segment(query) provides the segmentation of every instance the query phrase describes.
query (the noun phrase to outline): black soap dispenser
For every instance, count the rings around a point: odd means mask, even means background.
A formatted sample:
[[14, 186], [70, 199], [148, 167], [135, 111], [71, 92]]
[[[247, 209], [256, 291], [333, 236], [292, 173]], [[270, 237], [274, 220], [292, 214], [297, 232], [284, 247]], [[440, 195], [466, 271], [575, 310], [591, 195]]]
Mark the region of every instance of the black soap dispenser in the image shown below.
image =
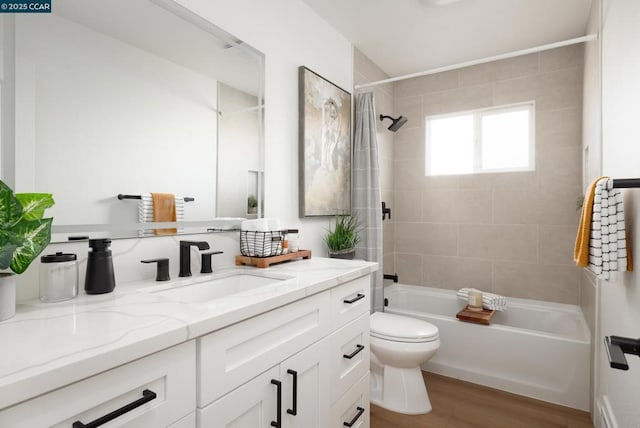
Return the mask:
[[109, 293], [113, 291], [115, 287], [115, 281], [111, 250], [109, 248], [111, 244], [111, 239], [89, 239], [89, 244], [90, 250], [88, 256], [87, 267], [85, 281], [85, 292], [88, 294], [100, 294]]

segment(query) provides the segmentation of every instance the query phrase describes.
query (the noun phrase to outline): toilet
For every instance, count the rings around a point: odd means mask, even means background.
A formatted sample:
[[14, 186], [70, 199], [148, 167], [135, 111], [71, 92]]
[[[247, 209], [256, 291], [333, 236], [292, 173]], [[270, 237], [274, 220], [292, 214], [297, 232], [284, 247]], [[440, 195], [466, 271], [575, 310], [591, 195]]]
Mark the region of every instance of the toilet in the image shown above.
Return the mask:
[[425, 321], [404, 316], [381, 312], [375, 312], [370, 317], [370, 347], [371, 353], [370, 400], [373, 404], [392, 411], [405, 414], [422, 414], [430, 412], [432, 408], [422, 375], [420, 365], [430, 359], [438, 349], [440, 345], [438, 330], [436, 326]]

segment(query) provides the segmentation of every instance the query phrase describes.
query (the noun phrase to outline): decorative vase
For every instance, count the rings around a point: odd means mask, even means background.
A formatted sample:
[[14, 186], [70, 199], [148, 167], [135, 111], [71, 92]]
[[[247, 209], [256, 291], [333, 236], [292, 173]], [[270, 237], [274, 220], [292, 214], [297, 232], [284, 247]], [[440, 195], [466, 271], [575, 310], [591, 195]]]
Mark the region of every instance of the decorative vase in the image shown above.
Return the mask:
[[12, 273], [0, 273], [0, 321], [2, 321], [11, 318], [15, 315], [16, 299], [16, 275]]
[[350, 249], [341, 250], [337, 251], [333, 251], [329, 250], [329, 257], [331, 258], [346, 259], [353, 259], [355, 256], [355, 247]]

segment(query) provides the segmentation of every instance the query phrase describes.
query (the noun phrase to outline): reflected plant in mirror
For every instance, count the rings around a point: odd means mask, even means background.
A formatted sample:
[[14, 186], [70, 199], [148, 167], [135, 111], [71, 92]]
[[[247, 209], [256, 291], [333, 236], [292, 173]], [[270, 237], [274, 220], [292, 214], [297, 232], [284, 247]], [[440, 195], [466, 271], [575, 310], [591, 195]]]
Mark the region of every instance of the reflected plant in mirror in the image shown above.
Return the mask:
[[[57, 205], [50, 211], [54, 218], [53, 229], [66, 236], [76, 234], [96, 236], [92, 231], [104, 231], [103, 237], [139, 236], [139, 202], [135, 200], [117, 200], [117, 194], [145, 195], [155, 192], [195, 198], [185, 205], [180, 230], [191, 230], [188, 224], [198, 224], [197, 232], [207, 231], [207, 223], [218, 217], [247, 217], [247, 185], [240, 185], [250, 171], [263, 171], [263, 115], [264, 57], [260, 52], [171, 0], [57, 0], [52, 14], [22, 14], [11, 17], [15, 22], [15, 52], [2, 67], [15, 67], [15, 80], [4, 83], [15, 88], [15, 135], [2, 139], [3, 146], [16, 145], [6, 152], [16, 154], [13, 168], [2, 171], [19, 192], [41, 192], [45, 189], [56, 195]], [[262, 193], [254, 192], [260, 217]]]

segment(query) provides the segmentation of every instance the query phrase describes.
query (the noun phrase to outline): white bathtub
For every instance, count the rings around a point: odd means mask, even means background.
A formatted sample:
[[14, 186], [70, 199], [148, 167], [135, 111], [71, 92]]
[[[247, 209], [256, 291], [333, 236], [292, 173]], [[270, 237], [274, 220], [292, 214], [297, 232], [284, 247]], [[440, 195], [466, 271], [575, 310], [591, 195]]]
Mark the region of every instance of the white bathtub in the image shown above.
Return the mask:
[[587, 411], [589, 407], [590, 373], [590, 333], [580, 308], [576, 306], [522, 299], [509, 298], [507, 311], [496, 312], [489, 326], [479, 325], [458, 321], [454, 316], [465, 304], [456, 299], [455, 291], [418, 286], [394, 284], [385, 288], [385, 296], [390, 304], [384, 311], [423, 319], [437, 326], [440, 334], [441, 346], [435, 356], [421, 367], [425, 370], [542, 400]]

